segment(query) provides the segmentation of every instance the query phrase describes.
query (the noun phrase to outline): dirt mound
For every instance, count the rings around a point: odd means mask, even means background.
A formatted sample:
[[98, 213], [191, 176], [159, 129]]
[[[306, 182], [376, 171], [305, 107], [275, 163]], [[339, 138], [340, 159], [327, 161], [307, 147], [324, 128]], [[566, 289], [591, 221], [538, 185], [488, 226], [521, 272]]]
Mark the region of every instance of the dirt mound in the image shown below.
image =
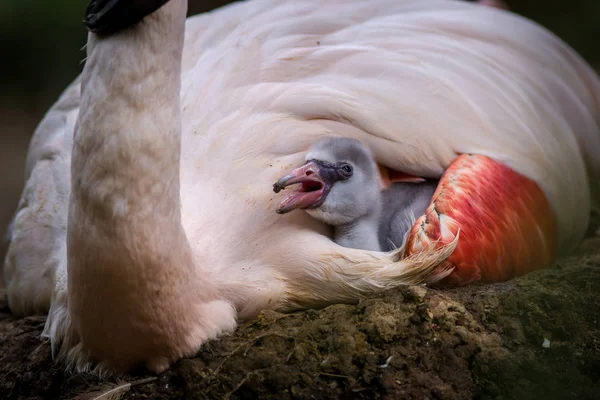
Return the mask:
[[[269, 312], [242, 326], [231, 336], [206, 345], [194, 359], [183, 360], [153, 381], [134, 386], [124, 395], [125, 399], [309, 399], [328, 398], [451, 399], [492, 398], [515, 399], [595, 399], [600, 389], [600, 238], [587, 239], [577, 254], [547, 271], [540, 271], [507, 283], [436, 291], [423, 287], [405, 287], [353, 305], [339, 305], [287, 315]], [[17, 320], [10, 315], [4, 295], [0, 298], [0, 399], [67, 399], [102, 385], [90, 375], [67, 375], [51, 361], [49, 344], [39, 338], [45, 317], [33, 317]], [[141, 373], [123, 377], [123, 382], [132, 382], [148, 376]]]

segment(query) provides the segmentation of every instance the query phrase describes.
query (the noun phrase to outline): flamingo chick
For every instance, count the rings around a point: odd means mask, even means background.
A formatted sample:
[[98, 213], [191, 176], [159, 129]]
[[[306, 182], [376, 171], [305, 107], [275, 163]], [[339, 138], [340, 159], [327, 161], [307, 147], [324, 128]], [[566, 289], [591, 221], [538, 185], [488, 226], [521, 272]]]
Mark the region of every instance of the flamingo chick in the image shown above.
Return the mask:
[[325, 137], [315, 142], [310, 148], [305, 158], [306, 163], [280, 179], [274, 186], [275, 193], [290, 185], [300, 184], [298, 188], [289, 194], [281, 203], [276, 212], [283, 214], [299, 209], [304, 209], [314, 218], [332, 226], [334, 230], [334, 241], [345, 247], [375, 251], [391, 251], [400, 247], [416, 216], [422, 215], [430, 203], [438, 181], [412, 182], [395, 182], [388, 188], [382, 191], [379, 185], [379, 169], [372, 153], [368, 147], [358, 140], [340, 137]]

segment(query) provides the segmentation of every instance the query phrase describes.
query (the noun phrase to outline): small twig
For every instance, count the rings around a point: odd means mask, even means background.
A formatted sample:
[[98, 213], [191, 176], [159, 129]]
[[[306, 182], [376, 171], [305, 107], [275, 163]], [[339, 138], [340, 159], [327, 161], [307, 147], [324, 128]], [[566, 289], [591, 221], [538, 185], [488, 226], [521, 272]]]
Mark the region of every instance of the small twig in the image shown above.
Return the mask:
[[252, 340], [246, 349], [243, 354], [245, 358], [248, 352], [253, 346], [257, 341], [265, 337], [272, 336], [279, 337], [285, 339], [291, 339], [295, 341], [296, 339], [292, 337], [284, 335], [274, 332], [268, 332], [266, 333], [258, 336]]
[[321, 372], [318, 374], [330, 377], [339, 378], [348, 379], [351, 377], [347, 376], [335, 374], [332, 374], [323, 372]]
[[[265, 337], [274, 336], [286, 339], [290, 339], [294, 340], [294, 350], [292, 350], [292, 354], [295, 349], [296, 339], [292, 337], [284, 335], [274, 332], [268, 332], [254, 338], [248, 343], [244, 343], [238, 346], [231, 352], [225, 356], [225, 357], [214, 371], [213, 376], [217, 375], [223, 367], [226, 362], [241, 349], [246, 346], [246, 348], [243, 353], [243, 357], [246, 357], [249, 351], [257, 341]], [[289, 361], [291, 354], [289, 354], [285, 362]]]
[[[294, 346], [291, 351], [287, 356], [285, 362], [287, 363], [297, 348], [297, 342], [296, 338], [289, 336], [280, 334], [276, 332], [268, 332], [254, 338], [248, 343], [245, 344], [246, 348], [241, 356], [245, 357], [249, 351], [254, 345], [256, 342], [265, 337], [274, 336], [289, 340], [294, 340]], [[248, 372], [242, 380], [228, 393], [223, 398], [227, 400], [241, 388], [254, 374], [270, 368], [269, 366], [255, 371]], [[214, 377], [221, 369], [227, 360], [239, 351], [244, 345], [240, 345], [230, 353], [227, 356], [213, 372]], [[338, 376], [344, 378], [348, 377]]]
[[228, 400], [230, 397], [232, 395], [244, 385], [248, 380], [255, 372], [256, 371], [252, 371], [252, 372], [247, 373], [245, 377], [234, 387], [234, 389], [225, 395], [224, 400]]
[[290, 352], [287, 356], [285, 361], [286, 363], [287, 364], [291, 358], [291, 357], [294, 353], [297, 347], [297, 343], [295, 339], [294, 340], [294, 346]]
[[243, 347], [244, 347], [245, 344], [240, 344], [240, 345], [236, 347], [233, 351], [224, 356], [223, 360], [221, 362], [218, 366], [213, 372], [214, 377], [215, 376], [219, 373], [221, 369], [224, 365], [226, 361], [234, 355], [239, 350]]

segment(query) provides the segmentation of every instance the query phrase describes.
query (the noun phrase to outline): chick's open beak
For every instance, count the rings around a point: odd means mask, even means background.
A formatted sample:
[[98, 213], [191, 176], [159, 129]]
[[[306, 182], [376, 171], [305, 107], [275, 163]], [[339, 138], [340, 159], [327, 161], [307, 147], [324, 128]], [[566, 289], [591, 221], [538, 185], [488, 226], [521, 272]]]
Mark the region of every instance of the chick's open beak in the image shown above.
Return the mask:
[[317, 208], [324, 202], [330, 187], [323, 178], [323, 167], [313, 161], [309, 161], [308, 163], [292, 171], [277, 181], [273, 186], [274, 193], [278, 193], [289, 185], [300, 184], [296, 189], [283, 199], [276, 212], [280, 214], [284, 214], [298, 208], [300, 209]]

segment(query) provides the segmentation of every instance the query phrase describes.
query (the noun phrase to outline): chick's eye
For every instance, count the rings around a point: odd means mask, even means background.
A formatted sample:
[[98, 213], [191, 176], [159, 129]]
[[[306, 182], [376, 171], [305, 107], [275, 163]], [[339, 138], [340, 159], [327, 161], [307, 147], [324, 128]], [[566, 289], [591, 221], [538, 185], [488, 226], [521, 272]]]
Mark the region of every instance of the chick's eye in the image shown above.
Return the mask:
[[341, 169], [345, 175], [351, 175], [353, 172], [353, 167], [349, 164], [345, 163], [341, 165]]

